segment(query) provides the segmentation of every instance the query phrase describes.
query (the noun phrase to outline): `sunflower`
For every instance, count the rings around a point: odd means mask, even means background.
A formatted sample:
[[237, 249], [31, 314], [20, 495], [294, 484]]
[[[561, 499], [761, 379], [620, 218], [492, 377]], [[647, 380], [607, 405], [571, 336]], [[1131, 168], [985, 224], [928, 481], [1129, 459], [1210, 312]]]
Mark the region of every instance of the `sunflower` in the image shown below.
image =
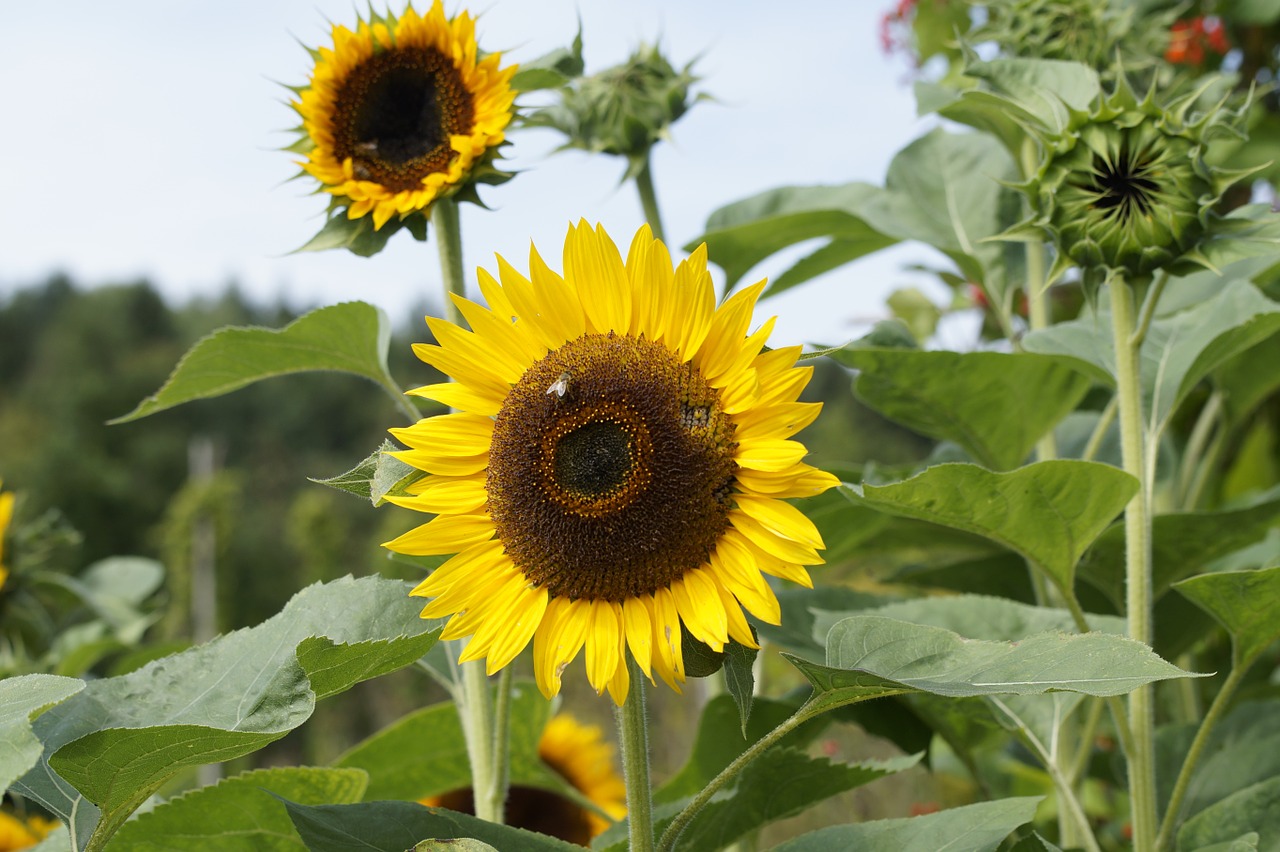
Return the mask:
[[756, 648], [742, 608], [769, 624], [779, 622], [779, 605], [763, 574], [812, 585], [804, 566], [818, 564], [823, 543], [811, 520], [781, 498], [817, 495], [838, 481], [802, 461], [807, 448], [790, 437], [814, 420], [821, 405], [796, 402], [813, 369], [795, 367], [800, 347], [763, 351], [774, 320], [747, 334], [763, 281], [716, 305], [703, 245], [674, 269], [666, 247], [645, 227], [635, 236], [625, 263], [604, 229], [581, 223], [566, 236], [563, 278], [531, 250], [529, 279], [498, 256], [500, 282], [481, 269], [479, 282], [489, 308], [458, 297], [455, 301], [472, 330], [428, 317], [437, 344], [415, 345], [417, 356], [456, 380], [409, 391], [457, 409], [391, 432], [410, 448], [392, 455], [427, 473], [396, 504], [438, 516], [385, 545], [393, 551], [413, 555], [456, 554], [413, 590], [414, 595], [436, 598], [421, 611], [424, 618], [451, 617], [444, 638], [472, 637], [461, 659], [486, 659], [490, 674], [505, 666], [533, 640], [535, 678], [545, 696], [559, 693], [562, 669], [584, 649], [589, 682], [621, 704], [629, 688], [627, 652], [651, 681], [655, 672], [675, 690], [684, 679], [681, 622], [693, 637], [720, 652], [730, 640]]
[[24, 820], [4, 811], [0, 811], [0, 852], [15, 852], [33, 847], [46, 837], [61, 824], [57, 821], [45, 818], [38, 815], [33, 815]]
[[[538, 753], [543, 762], [613, 820], [621, 820], [626, 814], [626, 784], [615, 770], [613, 746], [607, 742], [599, 726], [583, 724], [568, 714], [560, 714], [550, 720], [539, 739]], [[505, 820], [507, 824], [560, 838], [584, 846], [608, 828], [611, 822], [598, 814], [562, 797], [544, 790], [514, 785], [507, 796]], [[430, 796], [419, 801], [424, 805], [445, 807], [462, 812], [473, 812], [472, 790], [465, 789], [438, 796]]]
[[436, 199], [457, 193], [475, 173], [488, 167], [511, 119], [514, 93], [509, 84], [517, 66], [499, 69], [500, 53], [479, 57], [472, 17], [466, 12], [447, 20], [440, 0], [435, 0], [429, 11], [421, 16], [410, 6], [398, 18], [389, 14], [360, 21], [355, 32], [336, 24], [333, 28], [333, 47], [315, 50], [316, 63], [309, 82], [292, 106], [302, 116], [304, 137], [295, 149], [309, 158], [299, 164], [343, 205], [350, 220], [372, 214], [375, 229], [379, 229], [395, 215], [402, 217], [427, 209]]
[[[13, 492], [0, 493], [0, 589], [3, 589], [9, 575], [9, 571], [4, 561], [4, 539], [11, 520], [15, 498]], [[0, 487], [3, 487], [3, 480], [0, 480]]]

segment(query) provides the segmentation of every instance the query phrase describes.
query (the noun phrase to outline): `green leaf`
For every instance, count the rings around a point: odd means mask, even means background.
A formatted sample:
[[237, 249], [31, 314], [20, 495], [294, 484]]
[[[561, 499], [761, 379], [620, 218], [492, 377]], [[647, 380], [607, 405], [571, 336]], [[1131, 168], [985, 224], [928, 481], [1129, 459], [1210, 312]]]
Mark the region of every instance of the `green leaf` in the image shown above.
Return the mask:
[[1259, 837], [1258, 849], [1273, 851], [1280, 848], [1280, 777], [1274, 777], [1242, 789], [1205, 809], [1186, 821], [1178, 832], [1176, 849], [1181, 850], [1197, 850], [1212, 844], [1246, 839], [1247, 834], [1256, 833]]
[[[722, 695], [710, 700], [703, 708], [693, 745], [685, 765], [655, 791], [654, 798], [659, 804], [674, 802], [696, 794], [749, 747], [770, 732], [794, 713], [799, 704], [757, 696], [745, 735], [740, 733], [736, 722], [738, 715], [730, 696]], [[817, 719], [803, 724], [779, 741], [783, 746], [801, 748], [811, 741], [829, 722], [825, 719]]]
[[1223, 12], [1232, 22], [1245, 25], [1253, 24], [1260, 25], [1268, 25], [1280, 18], [1280, 0], [1230, 0], [1223, 6]]
[[816, 611], [830, 608], [846, 614], [878, 608], [893, 598], [869, 594], [840, 586], [819, 586], [810, 590], [793, 586], [776, 590], [781, 612], [781, 625], [771, 625], [754, 621], [753, 626], [765, 640], [797, 653], [822, 654], [824, 647], [822, 640], [826, 632], [825, 627], [817, 639], [814, 624]]
[[[753, 703], [755, 682], [754, 671], [754, 663], [759, 652], [759, 648], [749, 648], [731, 640], [725, 647], [725, 662], [723, 670], [726, 688], [739, 712], [741, 730], [745, 738]], [[752, 629], [753, 638], [756, 632]]]
[[214, 849], [224, 852], [302, 852], [307, 848], [295, 831], [281, 798], [306, 804], [358, 803], [364, 793], [366, 777], [361, 771], [304, 767], [284, 767], [249, 771], [170, 800], [126, 823], [111, 841], [111, 852], [199, 852]]
[[[338, 249], [347, 249], [357, 256], [370, 257], [383, 250], [391, 236], [406, 223], [398, 219], [391, 219], [379, 229], [375, 229], [371, 215], [353, 219], [348, 218], [344, 208], [340, 208], [327, 219], [321, 230], [294, 252], [305, 252]], [[424, 234], [417, 239], [425, 239], [424, 218], [418, 215], [418, 228]]]
[[1250, 832], [1234, 839], [1201, 847], [1194, 852], [1257, 852], [1258, 848], [1259, 837], [1256, 832]]
[[803, 282], [819, 273], [898, 242], [870, 225], [872, 205], [883, 190], [863, 182], [836, 186], [796, 186], [773, 189], [717, 209], [708, 217], [706, 233], [686, 245], [686, 251], [706, 242], [709, 259], [725, 271], [727, 288], [733, 288], [751, 268], [776, 253], [797, 243], [825, 237], [829, 242], [774, 280], [766, 292], [772, 293]]
[[1014, 829], [1031, 821], [1041, 796], [1004, 799], [965, 806], [936, 813], [907, 818], [882, 820], [824, 828], [787, 841], [774, 848], [774, 852], [847, 852], [851, 850], [945, 850], [949, 852], [992, 852]]
[[[19, 782], [18, 789], [67, 820], [74, 812], [82, 846], [97, 831], [108, 837], [152, 793], [180, 769], [245, 755], [285, 735], [311, 715], [316, 698], [342, 691], [360, 680], [397, 669], [420, 657], [438, 640], [439, 628], [418, 618], [419, 604], [407, 596], [408, 584], [379, 578], [347, 579], [305, 588], [277, 615], [257, 627], [237, 631], [124, 675], [92, 681], [82, 692], [40, 717], [33, 728], [45, 747], [43, 760]], [[93, 803], [102, 809], [101, 824]]]
[[481, 841], [470, 838], [454, 838], [456, 839], [432, 840], [424, 840], [413, 848], [412, 852], [500, 852], [496, 848]]
[[[336, 767], [361, 769], [369, 775], [367, 798], [371, 800], [386, 799], [415, 800], [470, 787], [472, 782], [464, 739], [456, 706], [451, 702], [444, 702], [410, 713], [355, 745], [333, 762]], [[569, 786], [562, 778], [547, 769], [538, 756], [539, 739], [550, 714], [550, 706], [531, 683], [521, 681], [513, 684], [510, 713], [510, 776], [512, 783], [535, 787], [563, 794]]]
[[1008, 852], [1064, 852], [1061, 848], [1045, 839], [1037, 832], [1033, 832], [1029, 835], [1025, 836], [1010, 848]]
[[[1153, 600], [1158, 600], [1175, 581], [1203, 571], [1209, 563], [1257, 541], [1280, 522], [1280, 486], [1258, 496], [1246, 506], [1221, 511], [1187, 512], [1156, 515], [1152, 521]], [[1082, 559], [1079, 568], [1079, 575], [1102, 591], [1118, 606], [1125, 600], [1124, 535], [1123, 523], [1117, 523], [1104, 532]]]
[[924, 435], [961, 444], [980, 464], [998, 470], [1009, 470], [1025, 462], [1036, 442], [1077, 406], [1090, 386], [1090, 379], [1054, 358], [1023, 353], [920, 351], [897, 349], [845, 349], [831, 354], [834, 359], [861, 372], [853, 385], [857, 396], [874, 409]]
[[539, 89], [560, 87], [584, 73], [583, 42], [580, 22], [579, 29], [570, 46], [566, 48], [558, 48], [531, 60], [521, 62], [517, 71], [510, 82], [512, 87], [516, 92], [534, 91]]
[[1059, 460], [1036, 463], [1008, 473], [994, 473], [970, 464], [945, 464], [933, 466], [908, 480], [888, 486], [843, 486], [855, 502], [892, 515], [914, 518], [984, 536], [1020, 554], [1063, 589], [1072, 588], [1075, 566], [1081, 555], [1127, 503], [1138, 487], [1134, 478], [1113, 467], [1091, 462]]
[[1273, 367], [1280, 362], [1280, 334], [1273, 334], [1261, 343], [1226, 362], [1213, 375], [1214, 384], [1221, 390], [1228, 419], [1232, 424], [1244, 424], [1259, 405], [1267, 398], [1280, 390], [1280, 371]]
[[745, 767], [732, 787], [714, 798], [701, 809], [681, 834], [673, 848], [687, 852], [720, 849], [773, 822], [794, 815], [827, 798], [909, 768], [919, 762], [920, 755], [851, 764], [835, 763], [822, 758], [812, 758], [795, 748], [774, 748], [766, 751]]
[[350, 852], [355, 849], [371, 852], [404, 852], [425, 839], [469, 838], [481, 841], [505, 852], [579, 852], [581, 847], [545, 835], [488, 822], [472, 816], [437, 808], [427, 808], [412, 802], [376, 801], [345, 805], [326, 805], [312, 806], [285, 801], [285, 805], [296, 829], [311, 852]]
[[[1263, 296], [1255, 286], [1241, 279], [1228, 282], [1219, 294], [1190, 310], [1153, 322], [1140, 352], [1141, 383], [1143, 390], [1143, 409], [1149, 418], [1151, 431], [1158, 435], [1180, 403], [1200, 380], [1233, 358], [1280, 331], [1280, 304]], [[1022, 346], [1028, 351], [1061, 357], [1113, 385], [1114, 359], [1110, 315], [1101, 311], [1025, 335]]]
[[403, 449], [388, 440], [384, 440], [381, 446], [352, 469], [335, 477], [324, 479], [314, 478], [310, 480], [367, 499], [376, 506], [382, 505], [388, 495], [401, 496], [407, 493], [407, 486], [425, 476], [424, 472], [405, 463], [387, 453]]
[[1236, 571], [1200, 575], [1174, 583], [1174, 588], [1217, 619], [1232, 637], [1236, 666], [1248, 666], [1274, 641], [1280, 637], [1280, 566], [1254, 571]]
[[32, 732], [32, 720], [49, 707], [68, 698], [84, 688], [84, 681], [74, 678], [45, 674], [30, 674], [0, 680], [0, 789], [4, 789], [38, 763], [43, 750], [39, 740]]
[[314, 310], [279, 330], [251, 327], [227, 327], [204, 337], [185, 354], [160, 390], [140, 403], [132, 412], [108, 422], [115, 424], [129, 422], [190, 401], [219, 396], [267, 378], [314, 370], [346, 372], [361, 376], [389, 389], [397, 387], [387, 371], [386, 356], [392, 329], [381, 309], [363, 302], [349, 302]]
[[810, 699], [821, 707], [831, 708], [875, 697], [917, 691], [951, 697], [963, 697], [1008, 694], [1033, 695], [1056, 691], [1072, 691], [1098, 696], [1120, 695], [1151, 682], [1179, 677], [1197, 677], [1159, 658], [1147, 646], [1122, 636], [1102, 633], [1074, 634], [1040, 633], [1012, 642], [968, 639], [952, 631], [873, 615], [859, 615], [837, 622], [828, 635], [826, 666], [783, 654], [802, 672], [819, 694]]

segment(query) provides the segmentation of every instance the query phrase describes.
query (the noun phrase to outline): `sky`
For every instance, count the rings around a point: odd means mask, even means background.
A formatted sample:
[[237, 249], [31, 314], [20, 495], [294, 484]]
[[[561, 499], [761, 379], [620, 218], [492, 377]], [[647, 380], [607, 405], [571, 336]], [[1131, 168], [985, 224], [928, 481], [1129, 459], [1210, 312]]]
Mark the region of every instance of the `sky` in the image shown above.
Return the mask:
[[[440, 304], [440, 273], [434, 247], [399, 234], [372, 260], [342, 252], [292, 253], [322, 225], [325, 202], [311, 180], [289, 180], [298, 170], [285, 151], [297, 121], [282, 84], [305, 84], [311, 66], [303, 45], [329, 44], [329, 22], [354, 26], [359, 5], [351, 0], [68, 1], [7, 5], [5, 50], [0, 51], [0, 104], [6, 119], [0, 139], [7, 202], [0, 206], [0, 298], [57, 270], [88, 286], [148, 278], [172, 301], [219, 293], [232, 280], [255, 302], [286, 301], [297, 309], [360, 298], [386, 309], [398, 326]], [[675, 65], [700, 56], [694, 69], [715, 101], [699, 104], [672, 128], [673, 143], [658, 146], [652, 166], [672, 250], [699, 236], [712, 210], [769, 188], [797, 184], [882, 183], [891, 156], [928, 127], [917, 118], [904, 58], [884, 56], [879, 45], [878, 22], [891, 0], [806, 0], [782, 5], [755, 0], [656, 0], [634, 3], [603, 0], [481, 0], [475, 6], [481, 47], [519, 63], [571, 42], [581, 17], [588, 73], [621, 62], [639, 42], [658, 40]], [[552, 152], [561, 140], [552, 130], [512, 131], [507, 164], [521, 172], [511, 183], [480, 190], [491, 211], [463, 205], [464, 265], [495, 270], [495, 252], [526, 269], [530, 240], [555, 267], [569, 222], [582, 218], [602, 223], [623, 249], [643, 220], [633, 186], [619, 185], [624, 163], [614, 157]], [[887, 313], [883, 299], [901, 285], [926, 286], [902, 267], [931, 259], [924, 248], [899, 245], [759, 305], [756, 317], [779, 316], [771, 343], [841, 343]], [[788, 265], [784, 256], [753, 271], [748, 281], [778, 273]], [[472, 272], [468, 294], [479, 298]]]

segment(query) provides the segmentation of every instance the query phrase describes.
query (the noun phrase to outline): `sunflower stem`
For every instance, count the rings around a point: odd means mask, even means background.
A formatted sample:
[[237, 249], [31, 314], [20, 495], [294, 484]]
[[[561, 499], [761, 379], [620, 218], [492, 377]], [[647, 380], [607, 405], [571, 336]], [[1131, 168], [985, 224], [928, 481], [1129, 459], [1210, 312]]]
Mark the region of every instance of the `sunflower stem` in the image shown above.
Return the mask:
[[509, 788], [509, 769], [510, 711], [513, 679], [512, 666], [508, 665], [500, 672], [495, 692], [493, 763], [493, 805], [498, 815], [498, 821], [502, 822], [505, 818], [504, 808]]
[[635, 182], [646, 221], [649, 225], [655, 238], [665, 243], [664, 229], [657, 201], [656, 193], [652, 175], [650, 151], [645, 151], [643, 165], [633, 178]]
[[436, 230], [436, 241], [445, 292], [444, 305], [444, 316], [453, 325], [462, 325], [462, 318], [450, 295], [465, 296], [465, 279], [462, 261], [462, 250], [459, 207], [452, 198], [440, 198], [431, 205], [431, 226]]
[[627, 655], [631, 685], [623, 705], [615, 710], [626, 791], [630, 852], [654, 852], [653, 811], [644, 677], [636, 663]]
[[[1135, 331], [1133, 289], [1123, 275], [1115, 274], [1110, 281], [1113, 338], [1116, 360], [1117, 396], [1124, 470], [1137, 479], [1139, 488], [1125, 509], [1126, 575], [1126, 613], [1130, 638], [1150, 646], [1152, 636], [1152, 569], [1150, 491], [1144, 448], [1144, 432], [1138, 352], [1142, 339]], [[1155, 848], [1157, 811], [1154, 764], [1154, 708], [1152, 687], [1144, 686], [1133, 691], [1129, 696], [1128, 717], [1131, 738], [1127, 759], [1134, 846], [1135, 852], [1149, 852]]]
[[462, 699], [458, 707], [461, 717], [471, 771], [473, 796], [476, 816], [487, 821], [502, 823], [502, 801], [495, 802], [497, 786], [494, 776], [494, 742], [493, 709], [484, 660], [477, 660], [460, 664], [463, 676]]

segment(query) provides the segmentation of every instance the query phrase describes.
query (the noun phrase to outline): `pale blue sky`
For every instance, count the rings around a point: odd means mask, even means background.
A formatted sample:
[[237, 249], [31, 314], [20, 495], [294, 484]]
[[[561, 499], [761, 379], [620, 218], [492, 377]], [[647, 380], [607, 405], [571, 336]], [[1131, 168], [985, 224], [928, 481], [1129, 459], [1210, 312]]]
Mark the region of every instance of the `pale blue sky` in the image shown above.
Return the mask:
[[[0, 150], [6, 173], [4, 203], [0, 205], [0, 294], [59, 269], [90, 285], [148, 276], [170, 297], [217, 292], [231, 278], [258, 300], [283, 295], [298, 307], [358, 298], [378, 304], [399, 319], [425, 298], [438, 303], [439, 275], [434, 248], [399, 234], [383, 254], [367, 261], [341, 252], [289, 255], [319, 227], [324, 202], [305, 181], [285, 182], [297, 169], [282, 148], [296, 119], [278, 83], [304, 84], [310, 60], [298, 41], [313, 45], [328, 41], [328, 20], [353, 25], [357, 6], [349, 0], [183, 1], [11, 3], [5, 11], [6, 45], [0, 53], [0, 108], [6, 117]], [[830, 0], [788, 3], [671, 0], [629, 4], [610, 0], [489, 0], [469, 7], [480, 13], [481, 45], [518, 62], [570, 42], [581, 14], [589, 72], [620, 61], [640, 40], [658, 38], [676, 63], [703, 54], [697, 66], [717, 103], [701, 104], [673, 128], [675, 143], [658, 149], [654, 169], [668, 234], [674, 248], [698, 235], [712, 209], [759, 191], [786, 184], [882, 181], [890, 156], [921, 132], [902, 58], [881, 55], [877, 22], [892, 0]], [[574, 152], [546, 157], [559, 139], [549, 131], [513, 132], [510, 164], [525, 171], [505, 186], [481, 190], [493, 212], [463, 206], [465, 264], [493, 268], [494, 251], [524, 268], [531, 238], [549, 259], [557, 257], [569, 220], [599, 220], [624, 247], [642, 220], [632, 186], [618, 187], [621, 162]], [[900, 266], [927, 257], [920, 248], [899, 248], [865, 260], [761, 306], [758, 317], [779, 314], [775, 342], [842, 341], [859, 331], [851, 322], [882, 316], [885, 295], [912, 279]], [[757, 278], [783, 267], [762, 265]]]

